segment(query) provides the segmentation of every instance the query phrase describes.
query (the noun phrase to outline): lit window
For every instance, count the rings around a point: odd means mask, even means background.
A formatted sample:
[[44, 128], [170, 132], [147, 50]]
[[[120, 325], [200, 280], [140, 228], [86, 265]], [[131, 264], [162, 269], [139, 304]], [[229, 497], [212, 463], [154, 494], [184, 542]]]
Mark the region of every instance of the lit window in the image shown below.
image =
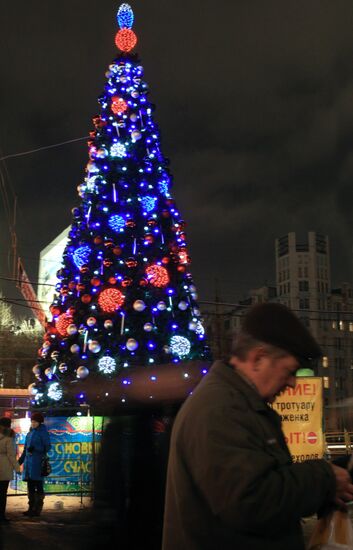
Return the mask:
[[344, 330], [344, 323], [341, 319], [341, 321], [339, 321], [339, 330]]
[[329, 366], [329, 361], [327, 356], [323, 356], [322, 359], [322, 365], [325, 369], [326, 368]]
[[349, 331], [352, 332], [353, 332], [353, 322], [349, 322]]
[[329, 377], [325, 377], [323, 378], [324, 384], [324, 388], [327, 389], [330, 387], [329, 381]]
[[332, 329], [335, 329], [336, 331], [337, 327], [337, 322], [336, 321], [332, 321]]

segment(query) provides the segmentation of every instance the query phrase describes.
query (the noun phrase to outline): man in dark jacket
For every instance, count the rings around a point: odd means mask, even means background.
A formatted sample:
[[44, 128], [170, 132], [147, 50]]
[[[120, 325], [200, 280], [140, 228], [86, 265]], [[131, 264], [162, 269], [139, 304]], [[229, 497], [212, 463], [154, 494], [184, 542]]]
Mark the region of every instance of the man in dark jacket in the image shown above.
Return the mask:
[[269, 405], [282, 390], [289, 386], [294, 388], [296, 371], [305, 363], [312, 362], [321, 355], [320, 349], [308, 331], [287, 307], [269, 303], [256, 306], [245, 315], [242, 329], [235, 341], [230, 362], [216, 361], [207, 375], [184, 404], [177, 417], [173, 430], [169, 460], [162, 550], [305, 550], [300, 519], [334, 503], [344, 506], [344, 502], [353, 499], [353, 488], [347, 471], [322, 460], [312, 460], [301, 463], [293, 463], [282, 432], [280, 418]]

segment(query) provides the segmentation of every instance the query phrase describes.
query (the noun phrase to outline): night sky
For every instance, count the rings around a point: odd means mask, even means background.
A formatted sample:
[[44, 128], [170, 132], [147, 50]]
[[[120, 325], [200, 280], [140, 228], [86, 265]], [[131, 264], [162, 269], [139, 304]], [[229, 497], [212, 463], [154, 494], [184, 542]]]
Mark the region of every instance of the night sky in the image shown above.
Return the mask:
[[[251, 288], [275, 282], [274, 239], [290, 231], [314, 230], [330, 235], [333, 283], [352, 280], [353, 128], [353, 0], [312, 0], [289, 2], [281, 0], [176, 0], [131, 0], [136, 22], [134, 28], [139, 40], [138, 48], [162, 137], [162, 149], [171, 162], [170, 168], [174, 178], [173, 195], [186, 222], [194, 278], [202, 300], [214, 299], [215, 278], [219, 279], [221, 299], [235, 302]], [[92, 130], [91, 117], [99, 112], [97, 98], [103, 90], [106, 69], [116, 54], [114, 38], [117, 29], [115, 15], [120, 3], [112, 0], [30, 0], [3, 3], [0, 43], [1, 69], [0, 102], [1, 107], [0, 144], [3, 156], [85, 136]], [[17, 193], [19, 205], [17, 230], [20, 254], [31, 277], [37, 279], [39, 252], [69, 224], [71, 208], [78, 203], [76, 186], [82, 182], [87, 161], [87, 144], [83, 141], [6, 161], [7, 179]], [[7, 276], [8, 232], [3, 205], [0, 201], [1, 225], [0, 276]], [[8, 297], [18, 296], [13, 286], [0, 284]]]

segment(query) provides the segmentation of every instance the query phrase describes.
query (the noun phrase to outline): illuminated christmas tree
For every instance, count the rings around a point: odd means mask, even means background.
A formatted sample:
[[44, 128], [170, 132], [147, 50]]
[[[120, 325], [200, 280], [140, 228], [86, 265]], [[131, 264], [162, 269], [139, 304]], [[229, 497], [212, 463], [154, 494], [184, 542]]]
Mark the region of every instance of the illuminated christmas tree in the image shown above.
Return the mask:
[[105, 378], [123, 384], [129, 384], [127, 376], [130, 369], [148, 367], [171, 363], [171, 368], [187, 361], [208, 359], [208, 352], [194, 284], [189, 269], [190, 260], [185, 235], [185, 224], [170, 193], [172, 182], [167, 160], [160, 149], [159, 130], [153, 119], [154, 106], [148, 101], [148, 87], [143, 78], [144, 71], [136, 54], [132, 53], [138, 39], [132, 29], [134, 14], [129, 4], [121, 4], [117, 15], [119, 28], [114, 42], [121, 53], [109, 67], [104, 92], [99, 98], [101, 113], [93, 118], [94, 127], [89, 140], [89, 159], [84, 180], [78, 187], [80, 205], [72, 210], [73, 218], [67, 246], [64, 252], [62, 266], [58, 273], [57, 294], [50, 309], [53, 317], [48, 326], [38, 361], [33, 370], [37, 380], [29, 387], [33, 405], [42, 407], [73, 402], [67, 388], [75, 381], [78, 388], [77, 403], [85, 399], [84, 386], [87, 380]]

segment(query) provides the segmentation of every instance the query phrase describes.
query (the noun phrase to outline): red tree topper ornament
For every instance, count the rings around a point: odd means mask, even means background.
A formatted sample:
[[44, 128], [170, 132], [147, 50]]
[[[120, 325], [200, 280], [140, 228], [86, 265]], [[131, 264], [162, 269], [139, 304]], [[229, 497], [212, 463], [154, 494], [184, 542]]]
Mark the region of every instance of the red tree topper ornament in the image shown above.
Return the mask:
[[167, 271], [164, 267], [157, 265], [150, 265], [146, 270], [146, 274], [149, 281], [153, 286], [160, 288], [165, 287], [169, 282], [169, 276]]
[[112, 99], [112, 103], [111, 108], [114, 114], [120, 115], [125, 112], [128, 108], [128, 106], [126, 102], [121, 98], [117, 96], [113, 96]]
[[124, 52], [128, 52], [132, 50], [135, 46], [137, 42], [137, 37], [135, 33], [131, 29], [123, 28], [118, 31], [115, 38], [115, 43], [118, 49]]
[[73, 323], [73, 318], [65, 313], [62, 313], [58, 318], [55, 325], [58, 332], [61, 336], [66, 336], [67, 334], [67, 329], [69, 325]]
[[119, 309], [123, 305], [125, 298], [123, 294], [118, 289], [110, 288], [102, 291], [99, 296], [98, 301], [99, 305], [103, 311], [108, 313], [113, 312]]

